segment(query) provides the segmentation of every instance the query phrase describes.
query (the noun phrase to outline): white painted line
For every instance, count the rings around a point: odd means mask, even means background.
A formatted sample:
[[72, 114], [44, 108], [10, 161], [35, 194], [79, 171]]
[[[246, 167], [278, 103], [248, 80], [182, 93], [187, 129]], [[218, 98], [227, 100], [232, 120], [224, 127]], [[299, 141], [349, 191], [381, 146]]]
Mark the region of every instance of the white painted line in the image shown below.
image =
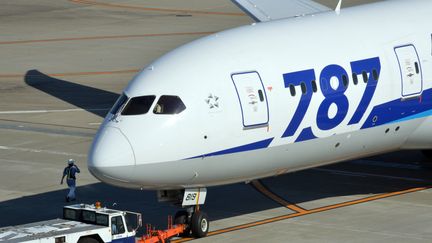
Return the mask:
[[52, 113], [71, 112], [92, 111], [103, 111], [111, 109], [109, 108], [103, 108], [99, 109], [73, 109], [55, 110], [25, 110], [7, 111], [0, 111], [0, 115], [3, 114], [28, 114], [47, 113]]
[[101, 123], [99, 122], [95, 122], [97, 123], [87, 123], [90, 125], [101, 125]]
[[425, 182], [430, 182], [429, 180], [425, 180], [416, 178], [404, 177], [391, 176], [378, 174], [374, 174], [358, 172], [354, 172], [338, 170], [329, 169], [315, 168], [311, 170], [326, 172], [343, 175], [348, 176], [367, 177], [376, 177], [389, 179], [404, 180], [408, 181]]
[[86, 155], [84, 154], [71, 153], [58, 151], [48, 150], [35, 149], [25, 148], [14, 147], [4, 146], [0, 146], [0, 150], [10, 150], [24, 152], [40, 153], [44, 153], [58, 155], [62, 155], [76, 157], [86, 157]]

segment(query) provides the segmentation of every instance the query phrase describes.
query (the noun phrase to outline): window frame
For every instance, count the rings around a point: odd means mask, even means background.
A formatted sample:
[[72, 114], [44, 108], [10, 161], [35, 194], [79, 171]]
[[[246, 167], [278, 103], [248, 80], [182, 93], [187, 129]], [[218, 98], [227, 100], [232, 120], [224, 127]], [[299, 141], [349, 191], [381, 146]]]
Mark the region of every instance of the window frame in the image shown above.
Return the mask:
[[[118, 235], [125, 234], [126, 232], [125, 223], [122, 216], [118, 215], [119, 216], [115, 216], [111, 217], [111, 231], [114, 224], [113, 221], [114, 220], [115, 220], [115, 224], [117, 232], [114, 234], [113, 230], [112, 232], [110, 232], [113, 234], [111, 235]], [[116, 219], [120, 218], [120, 221], [122, 225], [122, 232], [120, 232], [119, 226], [117, 224], [118, 220]]]
[[[109, 113], [113, 115], [117, 115], [117, 114], [121, 113], [126, 104], [129, 102], [130, 98], [124, 93], [122, 93], [118, 98], [111, 109], [110, 109]], [[116, 111], [115, 113], [113, 112], [114, 110]]]
[[[75, 221], [80, 221], [81, 219], [81, 210], [79, 210], [68, 208], [64, 208], [63, 211], [63, 219]], [[74, 217], [70, 217], [72, 212], [74, 213]]]
[[349, 85], [349, 79], [347, 75], [343, 74], [342, 77], [342, 82], [345, 89], [347, 89]]
[[377, 70], [375, 69], [372, 70], [372, 75], [375, 81], [378, 81], [379, 79], [379, 75]]
[[317, 85], [316, 80], [312, 80], [311, 84], [312, 86], [313, 93], [315, 93], [319, 90], [318, 89]]
[[[160, 95], [157, 100], [153, 108], [153, 114], [158, 115], [177, 115], [181, 113], [185, 110], [187, 109], [186, 105], [180, 97], [181, 96], [175, 95]], [[183, 107], [179, 112], [177, 108], [175, 113], [170, 113], [160, 112], [162, 113], [156, 112], [156, 110], [161, 100], [162, 99], [166, 97], [173, 97], [178, 99], [181, 103]]]
[[295, 97], [296, 95], [296, 90], [294, 85], [292, 84], [290, 84], [289, 87], [290, 93], [292, 97]]
[[[150, 113], [149, 112], [153, 106], [156, 99], [156, 95], [143, 95], [141, 96], [137, 96], [129, 98], [129, 99], [127, 102], [123, 107], [120, 112], [121, 115], [124, 116], [135, 116], [144, 115], [148, 113]], [[147, 110], [143, 113], [142, 113], [124, 114], [132, 103], [133, 101], [138, 99], [139, 98], [143, 98], [146, 97], [153, 97], [153, 100], [152, 100], [150, 105], [149, 105]]]
[[354, 72], [352, 73], [353, 83], [355, 85], [357, 85], [359, 83], [358, 76], [358, 74]]
[[420, 67], [418, 62], [416, 60], [414, 63], [416, 74], [420, 74]]
[[307, 93], [307, 87], [305, 82], [301, 82], [300, 87], [301, 85], [301, 89], [302, 95], [306, 95]]
[[258, 90], [258, 94], [260, 101], [260, 102], [264, 102], [265, 100], [263, 91], [260, 89]]
[[363, 81], [364, 83], [368, 83], [369, 80], [367, 79], [369, 79], [367, 71], [362, 71], [362, 75]]
[[[81, 221], [87, 223], [92, 224], [96, 224], [96, 212], [88, 210], [82, 210], [81, 215]], [[87, 216], [92, 216], [90, 217]]]

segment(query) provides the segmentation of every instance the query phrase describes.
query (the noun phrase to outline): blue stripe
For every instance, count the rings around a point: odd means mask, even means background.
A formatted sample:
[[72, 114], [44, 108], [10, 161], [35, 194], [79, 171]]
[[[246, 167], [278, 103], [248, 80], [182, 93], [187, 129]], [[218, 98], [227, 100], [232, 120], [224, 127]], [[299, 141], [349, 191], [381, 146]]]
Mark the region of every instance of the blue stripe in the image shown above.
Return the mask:
[[236, 153], [249, 151], [267, 148], [273, 140], [275, 138], [271, 138], [269, 139], [268, 139], [249, 144], [244, 145], [224, 150], [206, 154], [189, 158], [187, 159], [192, 159], [204, 157], [216, 156], [220, 155]]
[[296, 140], [295, 143], [299, 142], [304, 141], [315, 139], [317, 138], [313, 133], [312, 129], [310, 128], [312, 127], [308, 127], [304, 129]]
[[400, 119], [393, 122], [392, 123], [404, 122], [405, 121], [416, 119], [422, 118], [430, 116], [432, 116], [432, 110], [428, 110], [428, 111], [423, 112], [415, 115]]
[[387, 103], [374, 107], [370, 114], [363, 125], [361, 129], [364, 129], [386, 124], [415, 119], [428, 116], [432, 114], [432, 89], [428, 89], [430, 90], [425, 90], [421, 96], [408, 100], [397, 99]]
[[[408, 100], [403, 100], [400, 98], [374, 107], [363, 125], [360, 129], [364, 129], [386, 124], [411, 120], [425, 117], [432, 116], [432, 89], [423, 91], [421, 96]], [[190, 159], [213, 156], [243, 152], [260, 149], [267, 148], [273, 140], [274, 138], [268, 139], [245, 145], [215, 152], [189, 158]], [[305, 128], [295, 142], [300, 142], [315, 139], [315, 136], [310, 128]]]
[[[404, 100], [400, 98], [374, 107], [363, 125], [360, 129], [365, 129], [381, 125], [406, 121], [425, 117], [432, 116], [432, 88], [427, 90], [423, 91], [422, 95], [412, 99]], [[304, 129], [295, 142], [295, 143], [310, 140], [318, 138], [314, 136], [312, 130], [309, 128]]]

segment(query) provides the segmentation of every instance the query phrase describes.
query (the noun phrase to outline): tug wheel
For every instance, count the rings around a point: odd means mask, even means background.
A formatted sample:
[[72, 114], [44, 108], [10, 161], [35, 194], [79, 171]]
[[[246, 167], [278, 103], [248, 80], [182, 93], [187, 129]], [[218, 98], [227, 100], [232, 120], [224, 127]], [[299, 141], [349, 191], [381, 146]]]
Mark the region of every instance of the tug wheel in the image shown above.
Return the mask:
[[81, 238], [78, 242], [79, 243], [99, 243], [99, 241], [93, 238], [89, 237], [83, 237], [85, 238]]
[[192, 217], [191, 224], [192, 235], [197, 238], [201, 238], [206, 236], [208, 232], [209, 228], [209, 223], [208, 218], [206, 213], [200, 211], [196, 211], [198, 212], [193, 213]]

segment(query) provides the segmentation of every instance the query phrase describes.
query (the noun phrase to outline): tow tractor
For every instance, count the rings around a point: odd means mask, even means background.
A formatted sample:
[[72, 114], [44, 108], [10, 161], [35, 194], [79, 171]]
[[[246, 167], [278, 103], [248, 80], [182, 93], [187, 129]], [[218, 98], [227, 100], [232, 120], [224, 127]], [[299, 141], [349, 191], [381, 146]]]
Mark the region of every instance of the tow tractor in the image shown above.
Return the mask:
[[0, 242], [7, 242], [12, 243], [16, 242], [35, 243], [100, 243], [104, 242], [127, 243], [138, 243], [169, 242], [170, 238], [176, 236], [185, 232], [187, 226], [183, 224], [172, 225], [172, 217], [168, 217], [168, 229], [164, 230], [154, 230], [151, 225], [147, 225], [146, 235], [136, 239], [136, 232], [142, 225], [142, 217], [140, 213], [104, 208], [99, 202], [93, 205], [85, 204], [77, 204], [63, 207], [63, 218], [32, 223], [24, 225], [0, 228]]

